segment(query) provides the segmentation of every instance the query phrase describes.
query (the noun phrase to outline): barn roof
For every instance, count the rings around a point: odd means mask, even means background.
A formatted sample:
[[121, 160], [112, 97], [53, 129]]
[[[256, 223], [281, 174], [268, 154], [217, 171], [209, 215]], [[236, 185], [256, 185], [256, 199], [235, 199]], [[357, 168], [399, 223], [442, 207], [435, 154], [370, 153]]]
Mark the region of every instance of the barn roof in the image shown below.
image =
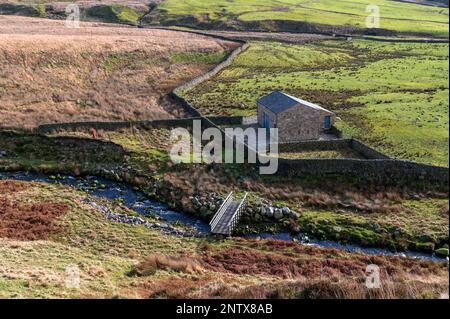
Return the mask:
[[304, 100], [294, 97], [279, 91], [275, 91], [265, 96], [258, 100], [258, 103], [266, 107], [276, 114], [283, 112], [292, 107], [300, 104], [301, 105], [330, 113], [334, 113], [320, 106]]

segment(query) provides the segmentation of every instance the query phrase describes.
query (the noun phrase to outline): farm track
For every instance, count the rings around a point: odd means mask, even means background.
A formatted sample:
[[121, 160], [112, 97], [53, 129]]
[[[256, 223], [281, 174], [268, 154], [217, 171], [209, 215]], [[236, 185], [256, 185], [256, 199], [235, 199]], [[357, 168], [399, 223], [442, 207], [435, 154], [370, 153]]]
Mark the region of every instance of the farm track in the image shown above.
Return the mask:
[[335, 38], [331, 35], [325, 34], [299, 33], [281, 32], [264, 32], [242, 31], [223, 31], [219, 30], [215, 31], [195, 30], [195, 29], [184, 30], [177, 29], [173, 27], [146, 26], [143, 28], [153, 28], [167, 30], [187, 32], [191, 32], [197, 34], [207, 36], [218, 36], [231, 41], [235, 40], [244, 41], [254, 40], [275, 41], [289, 43], [303, 43], [322, 40], [331, 39]]
[[178, 29], [175, 27], [153, 26], [143, 26], [143, 28], [158, 29], [193, 33], [199, 35], [219, 37], [219, 39], [231, 41], [273, 41], [277, 42], [299, 44], [316, 41], [345, 38], [349, 37], [362, 39], [370, 41], [402, 43], [449, 43], [449, 39], [439, 39], [435, 38], [419, 39], [405, 39], [393, 37], [389, 38], [376, 38], [371, 36], [339, 34], [313, 33], [272, 32], [256, 31], [241, 31], [211, 30], [211, 31], [192, 29]]

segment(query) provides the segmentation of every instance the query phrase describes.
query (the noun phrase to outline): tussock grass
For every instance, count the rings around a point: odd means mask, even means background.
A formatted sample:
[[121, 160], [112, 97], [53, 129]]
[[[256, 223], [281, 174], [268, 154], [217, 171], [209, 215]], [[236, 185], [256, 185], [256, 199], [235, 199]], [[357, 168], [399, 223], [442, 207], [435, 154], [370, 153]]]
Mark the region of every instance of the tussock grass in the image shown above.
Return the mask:
[[157, 270], [171, 270], [177, 272], [192, 274], [195, 273], [200, 273], [204, 272], [204, 269], [198, 261], [194, 259], [186, 257], [167, 256], [167, 255], [156, 254], [147, 257], [133, 268], [130, 273], [131, 276], [145, 276], [154, 275]]
[[[186, 33], [158, 30], [146, 30], [120, 26], [95, 23], [83, 23], [80, 29], [65, 28], [63, 21], [18, 17], [0, 16], [0, 40], [2, 44], [0, 51], [0, 126], [33, 128], [40, 124], [63, 122], [143, 120], [162, 119], [187, 116], [184, 110], [167, 95], [172, 89], [205, 72], [237, 44]], [[185, 55], [183, 59], [173, 62], [171, 58]]]

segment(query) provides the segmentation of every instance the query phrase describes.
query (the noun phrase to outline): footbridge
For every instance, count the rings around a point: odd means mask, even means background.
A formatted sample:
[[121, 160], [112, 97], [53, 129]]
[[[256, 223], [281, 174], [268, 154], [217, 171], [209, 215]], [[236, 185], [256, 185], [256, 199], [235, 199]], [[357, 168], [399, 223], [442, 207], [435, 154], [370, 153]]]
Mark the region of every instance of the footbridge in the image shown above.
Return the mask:
[[247, 192], [241, 201], [236, 200], [233, 191], [227, 197], [217, 212], [214, 216], [210, 223], [211, 233], [229, 236], [233, 233], [238, 223], [240, 218], [245, 210], [247, 205]]

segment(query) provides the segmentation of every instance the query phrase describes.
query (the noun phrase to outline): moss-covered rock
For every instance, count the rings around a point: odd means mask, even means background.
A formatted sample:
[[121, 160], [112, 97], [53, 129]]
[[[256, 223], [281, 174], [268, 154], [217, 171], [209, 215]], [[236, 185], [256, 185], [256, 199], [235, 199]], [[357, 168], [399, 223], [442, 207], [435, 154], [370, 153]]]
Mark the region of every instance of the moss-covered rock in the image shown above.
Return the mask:
[[435, 251], [435, 253], [436, 255], [442, 257], [448, 257], [449, 255], [449, 249], [447, 248], [440, 248]]
[[433, 252], [435, 248], [435, 244], [431, 242], [421, 243], [420, 241], [419, 243], [415, 243], [413, 246], [414, 250], [430, 253], [432, 253]]

